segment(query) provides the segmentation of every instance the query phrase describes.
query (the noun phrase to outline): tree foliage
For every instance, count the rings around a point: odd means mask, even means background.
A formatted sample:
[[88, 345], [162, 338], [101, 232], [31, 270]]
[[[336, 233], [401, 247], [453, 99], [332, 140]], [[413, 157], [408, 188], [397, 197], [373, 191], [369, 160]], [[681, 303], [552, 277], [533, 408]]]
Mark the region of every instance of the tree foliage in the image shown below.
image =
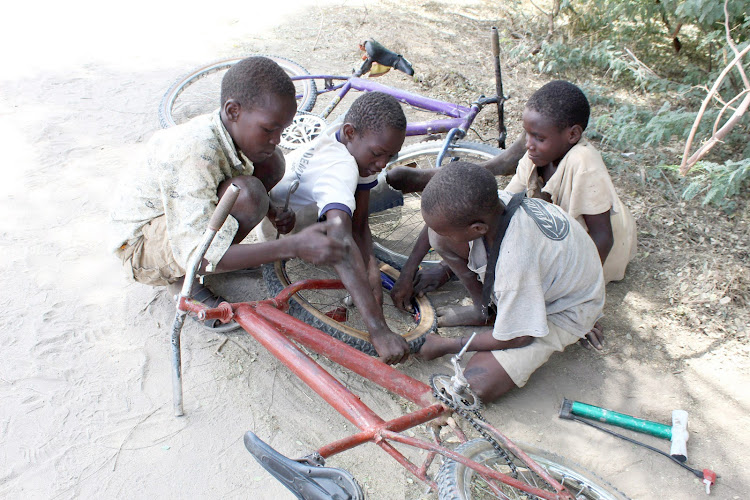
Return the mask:
[[[734, 49], [741, 50], [750, 43], [750, 0], [730, 0], [726, 3], [729, 33], [736, 47], [730, 45], [726, 34], [724, 0], [551, 0], [551, 5], [531, 2], [539, 15], [536, 25], [527, 18], [522, 21], [528, 31], [510, 55], [519, 61], [530, 61], [539, 72], [575, 81], [583, 87], [596, 109], [588, 133], [601, 140], [605, 146], [625, 151], [650, 151], [649, 158], [663, 165], [674, 164], [674, 147], [679, 140], [684, 143], [708, 89], [735, 56]], [[741, 187], [750, 183], [748, 168], [750, 153], [750, 114], [746, 114], [723, 141], [684, 183], [683, 197], [688, 200], [704, 192], [703, 202], [728, 206], [724, 200], [741, 192]], [[735, 108], [726, 104], [747, 89], [747, 75], [750, 71], [750, 56], [743, 60], [745, 74], [735, 69], [723, 80], [711, 104], [702, 115], [697, 137], [705, 137], [715, 132], [722, 108], [730, 115]], [[597, 79], [606, 78], [622, 90], [637, 93], [638, 99], [611, 98], [612, 93], [592, 83]]]

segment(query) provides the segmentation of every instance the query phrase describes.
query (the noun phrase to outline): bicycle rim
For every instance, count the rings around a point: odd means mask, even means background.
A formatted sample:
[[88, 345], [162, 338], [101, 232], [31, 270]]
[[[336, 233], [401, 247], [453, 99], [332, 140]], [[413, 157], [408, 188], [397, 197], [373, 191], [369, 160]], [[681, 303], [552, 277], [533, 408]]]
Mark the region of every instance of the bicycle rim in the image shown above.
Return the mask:
[[[544, 468], [555, 480], [564, 485], [574, 498], [581, 500], [628, 500], [625, 496], [610, 484], [588, 471], [566, 459], [546, 451], [527, 445], [521, 445], [522, 449], [538, 464]], [[497, 482], [504, 495], [496, 495], [488, 486], [484, 479], [473, 470], [457, 462], [447, 459], [441, 467], [438, 477], [439, 500], [451, 500], [520, 499], [537, 498], [513, 487]], [[456, 449], [457, 452], [477, 462], [506, 474], [510, 473], [508, 464], [497, 453], [488, 441], [481, 439], [476, 439], [463, 444]], [[519, 459], [511, 454], [518, 473], [518, 479], [525, 483], [546, 491], [554, 492], [555, 490], [535, 474]]]
[[[403, 194], [403, 205], [390, 208], [369, 214], [369, 222], [373, 238], [375, 257], [400, 270], [411, 252], [424, 224], [421, 214], [421, 194], [417, 193]], [[400, 152], [398, 158], [387, 166], [386, 170], [398, 166], [407, 166], [420, 169], [432, 169], [436, 167], [436, 160], [443, 143], [442, 141], [427, 141], [407, 147]], [[499, 154], [502, 150], [480, 143], [468, 141], [457, 141], [443, 160], [443, 165], [458, 160], [481, 163]], [[423, 260], [421, 265], [433, 265], [440, 261], [439, 255], [431, 250]]]
[[[217, 61], [196, 69], [173, 84], [164, 95], [159, 106], [159, 118], [162, 128], [168, 128], [177, 124], [183, 123], [197, 116], [215, 111], [220, 105], [221, 80], [228, 69], [245, 57]], [[317, 95], [317, 90], [314, 80], [294, 80], [297, 95], [298, 111], [309, 111], [313, 108]], [[275, 61], [290, 77], [310, 75], [305, 68], [291, 60], [276, 56], [262, 55]]]
[[[347, 298], [349, 293], [344, 289], [337, 290], [302, 290], [292, 297], [289, 314], [370, 355], [376, 355], [376, 351], [370, 342], [363, 318], [356, 307]], [[411, 352], [417, 352], [425, 340], [425, 336], [436, 328], [437, 318], [431, 302], [425, 296], [415, 300], [419, 314], [413, 315], [398, 310], [393, 304], [387, 291], [384, 288], [384, 316], [391, 330], [402, 335], [409, 345]], [[292, 259], [263, 266], [263, 276], [271, 296], [275, 296], [289, 284], [306, 279], [338, 279], [338, 275], [331, 266], [315, 266], [298, 259]], [[380, 270], [394, 280], [398, 277], [398, 271], [385, 265]]]

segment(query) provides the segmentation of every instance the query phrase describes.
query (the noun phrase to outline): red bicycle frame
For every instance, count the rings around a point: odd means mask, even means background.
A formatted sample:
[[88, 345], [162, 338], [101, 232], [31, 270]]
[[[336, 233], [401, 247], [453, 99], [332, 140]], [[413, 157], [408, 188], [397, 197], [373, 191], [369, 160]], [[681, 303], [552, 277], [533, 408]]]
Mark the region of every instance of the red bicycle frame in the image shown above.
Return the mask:
[[[223, 302], [216, 308], [206, 308], [203, 304], [184, 297], [179, 298], [178, 311], [196, 314], [199, 319], [219, 319], [225, 322], [233, 319], [245, 330], [342, 415], [355, 425], [360, 432], [321, 447], [316, 451], [324, 459], [367, 442], [374, 442], [415, 476], [436, 490], [437, 486], [426, 474], [437, 453], [466, 465], [487, 479], [493, 479], [543, 499], [574, 499], [568, 491], [499, 431], [488, 425], [484, 428], [503, 445], [554, 488], [556, 492], [544, 491], [464, 457], [443, 446], [437, 433], [433, 433], [434, 442], [405, 436], [401, 432], [452, 412], [450, 408], [436, 401], [429, 386], [287, 314], [289, 298], [302, 289], [323, 289], [344, 288], [339, 280], [306, 280], [289, 286], [272, 299], [254, 302], [228, 304]], [[385, 421], [348, 389], [297, 346], [296, 342], [417, 405], [420, 409], [394, 419]], [[429, 451], [424, 463], [418, 466], [393, 447], [391, 441]], [[175, 390], [175, 407], [182, 405], [181, 370], [179, 364], [179, 332], [176, 343]], [[461, 442], [467, 439], [457, 427], [454, 431]], [[489, 481], [492, 488], [499, 492], [498, 486]]]

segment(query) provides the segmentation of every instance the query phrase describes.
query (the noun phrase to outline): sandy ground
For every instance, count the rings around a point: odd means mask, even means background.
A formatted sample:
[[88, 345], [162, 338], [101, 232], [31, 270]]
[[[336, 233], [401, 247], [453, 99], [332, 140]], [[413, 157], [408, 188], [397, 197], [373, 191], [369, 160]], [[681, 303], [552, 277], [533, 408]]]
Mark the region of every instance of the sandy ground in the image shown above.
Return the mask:
[[[409, 7], [401, 16], [394, 3], [343, 2], [334, 11], [318, 3], [287, 2], [268, 13], [255, 2], [213, 1], [211, 11], [184, 3], [132, 2], [113, 12], [94, 2], [65, 2], [46, 9], [41, 20], [36, 5], [13, 5], [0, 22], [3, 70], [0, 76], [0, 132], [4, 152], [0, 231], [3, 285], [0, 379], [0, 498], [292, 498], [254, 462], [241, 443], [244, 432], [251, 429], [286, 455], [299, 456], [354, 430], [248, 336], [208, 334], [190, 321], [182, 334], [186, 417], [172, 416], [168, 330], [174, 306], [164, 292], [126, 281], [105, 245], [109, 205], [120, 174], [128, 169], [158, 125], [156, 106], [169, 83], [189, 69], [218, 57], [263, 52], [287, 56], [312, 69], [345, 72], [356, 62], [356, 42], [371, 35], [409, 56], [413, 63], [442, 51], [456, 33], [437, 27], [440, 19], [459, 19], [451, 4], [437, 2]], [[722, 477], [711, 496], [724, 499], [748, 498], [750, 484], [747, 470], [750, 427], [750, 381], [746, 343], [731, 348], [695, 337], [679, 322], [664, 325], [654, 312], [665, 306], [646, 260], [635, 260], [625, 281], [610, 286], [606, 314], [607, 348], [599, 354], [576, 347], [552, 359], [527, 385], [489, 408], [484, 415], [508, 435], [569, 457], [606, 479], [633, 498], [702, 498], [703, 486], [689, 474], [660, 456], [556, 416], [563, 397], [667, 422], [672, 408], [690, 411], [690, 464], [715, 469]], [[350, 469], [373, 499], [437, 498], [374, 446], [368, 445], [330, 460], [329, 464]], [[399, 400], [359, 378], [331, 368], [382, 416], [391, 418], [403, 411]], [[232, 300], [264, 298], [265, 292], [257, 272], [251, 271], [218, 281], [218, 287]], [[495, 23], [486, 4], [464, 2], [460, 23]], [[430, 373], [447, 371], [447, 360], [426, 363], [410, 360], [403, 370], [425, 381]], [[455, 301], [458, 291], [451, 288], [434, 296], [435, 303]], [[667, 450], [666, 442], [643, 437], [649, 443]], [[517, 120], [518, 106], [508, 112]]]

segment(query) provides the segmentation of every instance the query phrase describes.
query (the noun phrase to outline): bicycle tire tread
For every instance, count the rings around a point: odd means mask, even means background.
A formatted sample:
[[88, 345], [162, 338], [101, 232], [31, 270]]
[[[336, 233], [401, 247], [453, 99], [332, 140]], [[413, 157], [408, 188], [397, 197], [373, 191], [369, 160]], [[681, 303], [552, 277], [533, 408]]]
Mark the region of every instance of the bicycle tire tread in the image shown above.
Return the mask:
[[[289, 314], [294, 317], [355, 348], [371, 356], [377, 356], [377, 352], [371, 343], [363, 339], [355, 337], [324, 322], [314, 315], [293, 297], [290, 300]], [[276, 296], [285, 286], [278, 277], [276, 269], [276, 263], [262, 265], [263, 278], [270, 296]], [[407, 341], [411, 353], [417, 353], [425, 341], [427, 334], [435, 330], [437, 326], [437, 316], [434, 312], [434, 308], [428, 298], [424, 297], [424, 304], [428, 304], [432, 311], [430, 324], [423, 324], [424, 333], [413, 339]]]

